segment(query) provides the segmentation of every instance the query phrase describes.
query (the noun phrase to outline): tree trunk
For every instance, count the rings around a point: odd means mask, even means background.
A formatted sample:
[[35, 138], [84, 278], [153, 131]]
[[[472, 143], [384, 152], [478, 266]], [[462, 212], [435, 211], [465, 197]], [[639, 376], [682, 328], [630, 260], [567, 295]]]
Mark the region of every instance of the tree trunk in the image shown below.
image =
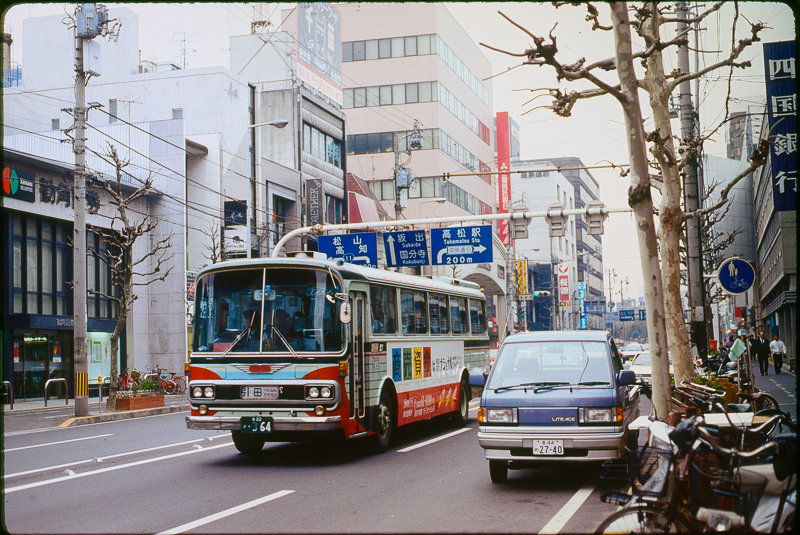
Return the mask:
[[117, 393], [119, 389], [119, 342], [122, 334], [126, 327], [127, 318], [129, 310], [129, 301], [128, 296], [131, 292], [131, 288], [130, 284], [126, 284], [122, 289], [122, 294], [119, 303], [119, 315], [114, 329], [110, 338], [111, 352], [111, 370], [110, 368], [111, 382], [109, 392], [108, 404], [109, 410], [116, 410]]
[[[674, 366], [676, 385], [684, 380], [695, 381], [693, 360], [683, 312], [680, 290], [681, 276], [680, 236], [683, 223], [681, 206], [682, 188], [669, 114], [669, 83], [665, 76], [661, 51], [656, 51], [647, 58], [647, 78], [649, 82], [650, 106], [653, 114], [656, 131], [654, 154], [659, 162], [664, 184], [660, 214], [661, 230], [660, 248], [664, 298], [664, 312], [669, 352]], [[660, 40], [661, 15], [655, 6], [650, 12], [651, 16], [644, 21], [643, 33], [648, 47]]]
[[646, 318], [652, 359], [653, 406], [659, 418], [666, 418], [670, 407], [671, 394], [668, 365], [666, 328], [663, 314], [664, 302], [652, 203], [648, 162], [642, 116], [638, 96], [638, 87], [632, 54], [631, 31], [626, 2], [610, 3], [616, 46], [616, 65], [624, 98], [621, 102], [625, 117], [630, 163], [631, 186], [628, 191], [629, 203], [634, 212], [645, 291]]

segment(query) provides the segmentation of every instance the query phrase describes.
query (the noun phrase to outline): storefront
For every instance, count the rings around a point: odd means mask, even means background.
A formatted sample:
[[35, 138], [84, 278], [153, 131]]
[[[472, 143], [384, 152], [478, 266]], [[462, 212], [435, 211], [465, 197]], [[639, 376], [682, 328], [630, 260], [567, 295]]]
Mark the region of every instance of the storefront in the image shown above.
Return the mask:
[[[22, 157], [18, 159], [6, 152], [3, 169], [0, 250], [5, 260], [0, 265], [0, 278], [3, 282], [0, 341], [2, 356], [2, 379], [11, 383], [15, 400], [44, 398], [47, 381], [51, 379], [66, 379], [52, 382], [48, 394], [52, 398], [74, 397], [73, 318], [71, 281], [72, 277], [72, 189], [71, 174], [64, 168], [39, 164], [34, 160]], [[96, 387], [98, 376], [107, 377], [110, 373], [110, 335], [116, 323], [117, 306], [115, 301], [91, 292], [87, 299], [89, 366], [90, 383]], [[99, 259], [96, 252], [87, 255], [87, 288], [106, 295], [114, 295], [108, 266]], [[88, 248], [103, 254], [106, 248], [98, 235], [87, 231]], [[125, 366], [124, 335], [121, 344], [121, 367]], [[100, 194], [93, 192], [98, 205]], [[90, 213], [98, 212], [90, 206]]]

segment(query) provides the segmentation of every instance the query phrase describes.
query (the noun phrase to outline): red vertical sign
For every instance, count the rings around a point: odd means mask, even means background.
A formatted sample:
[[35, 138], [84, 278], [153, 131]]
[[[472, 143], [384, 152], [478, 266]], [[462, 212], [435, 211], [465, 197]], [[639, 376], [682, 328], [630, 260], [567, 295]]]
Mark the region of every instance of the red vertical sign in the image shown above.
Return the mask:
[[[496, 115], [497, 147], [498, 177], [499, 205], [498, 213], [508, 213], [511, 200], [510, 152], [510, 133], [508, 112], [501, 112]], [[499, 220], [499, 236], [506, 247], [510, 244], [511, 239], [508, 220]]]

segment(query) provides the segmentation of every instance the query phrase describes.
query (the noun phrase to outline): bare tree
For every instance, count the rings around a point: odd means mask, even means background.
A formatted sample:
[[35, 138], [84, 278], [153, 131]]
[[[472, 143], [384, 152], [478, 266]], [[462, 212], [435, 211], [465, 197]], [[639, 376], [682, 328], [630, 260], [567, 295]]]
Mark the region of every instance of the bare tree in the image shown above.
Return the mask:
[[[758, 34], [763, 28], [763, 24], [751, 24], [750, 37], [735, 41], [735, 29], [738, 18], [738, 3], [730, 53], [728, 57], [695, 73], [665, 72], [662, 57], [663, 50], [689, 45], [685, 32], [666, 42], [661, 37], [661, 26], [670, 23], [699, 23], [722, 7], [723, 2], [718, 2], [693, 18], [668, 18], [665, 13], [671, 6], [647, 3], [629, 9], [625, 2], [609, 3], [611, 24], [600, 24], [600, 12], [591, 4], [571, 3], [587, 9], [586, 20], [592, 23], [592, 30], [613, 31], [616, 51], [613, 57], [590, 63], [583, 57], [568, 65], [557, 60], [558, 49], [554, 26], [547, 37], [532, 33], [502, 13], [500, 15], [532, 38], [533, 46], [523, 52], [508, 52], [480, 43], [493, 50], [523, 59], [522, 65], [550, 66], [555, 70], [557, 81], [590, 81], [595, 88], [578, 91], [543, 89], [553, 100], [547, 107], [560, 116], [569, 117], [577, 101], [610, 94], [620, 103], [625, 118], [630, 164], [630, 187], [628, 191], [628, 202], [634, 212], [644, 280], [648, 330], [653, 358], [653, 402], [659, 415], [665, 416], [670, 407], [670, 396], [668, 348], [675, 366], [676, 380], [694, 379], [694, 368], [684, 321], [680, 291], [680, 235], [688, 217], [701, 217], [725, 204], [730, 187], [763, 162], [763, 156], [757, 155], [750, 169], [727, 185], [719, 202], [712, 207], [686, 214], [682, 209], [682, 171], [711, 134], [682, 141], [681, 152], [676, 151], [669, 115], [669, 97], [680, 84], [722, 68], [747, 67], [749, 63], [736, 61], [744, 50], [759, 39]], [[640, 89], [647, 92], [655, 129], [646, 133], [638, 93]], [[656, 237], [651, 187], [657, 187], [663, 194], [659, 214], [661, 226], [660, 244]], [[634, 52], [632, 42], [633, 31], [644, 41], [644, 49]], [[638, 79], [633, 66], [639, 60], [644, 68], [644, 78]], [[617, 81], [603, 80], [605, 72], [616, 71]], [[651, 168], [657, 169], [658, 177], [651, 177]], [[652, 167], [648, 155], [648, 146], [654, 160]], [[554, 2], [556, 9], [569, 3]]]
[[[149, 175], [140, 186], [130, 193], [123, 190], [122, 177], [129, 162], [120, 159], [114, 146], [109, 143], [107, 154], [115, 168], [116, 182], [102, 182], [111, 199], [110, 204], [117, 208], [108, 229], [91, 228], [107, 245], [105, 251], [88, 250], [109, 267], [112, 287], [116, 289], [111, 295], [97, 290], [89, 290], [92, 294], [104, 297], [119, 304], [117, 322], [111, 336], [111, 383], [109, 395], [109, 407], [114, 411], [119, 385], [119, 340], [126, 326], [128, 316], [136, 299], [135, 287], [149, 286], [157, 281], [164, 281], [172, 270], [172, 266], [164, 268], [174, 255], [169, 252], [172, 245], [173, 233], [161, 238], [152, 237], [151, 233], [159, 223], [145, 214], [137, 214], [131, 204], [152, 192], [153, 174]], [[151, 236], [149, 251], [139, 256], [135, 256], [134, 243], [143, 236]]]
[[225, 243], [223, 239], [220, 225], [217, 224], [213, 223], [209, 223], [209, 230], [207, 236], [211, 239], [211, 244], [205, 244], [204, 247], [206, 251], [203, 255], [203, 257], [209, 260], [214, 264], [221, 262], [226, 259], [227, 253]]

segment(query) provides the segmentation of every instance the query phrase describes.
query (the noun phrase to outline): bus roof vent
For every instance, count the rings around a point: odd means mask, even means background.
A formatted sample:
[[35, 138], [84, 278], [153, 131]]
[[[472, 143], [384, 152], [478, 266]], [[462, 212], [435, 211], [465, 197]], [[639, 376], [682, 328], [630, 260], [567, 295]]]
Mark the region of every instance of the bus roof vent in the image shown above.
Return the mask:
[[479, 290], [481, 289], [480, 285], [476, 283], [462, 279], [457, 279], [449, 277], [443, 276], [435, 276], [431, 279], [448, 284]]

